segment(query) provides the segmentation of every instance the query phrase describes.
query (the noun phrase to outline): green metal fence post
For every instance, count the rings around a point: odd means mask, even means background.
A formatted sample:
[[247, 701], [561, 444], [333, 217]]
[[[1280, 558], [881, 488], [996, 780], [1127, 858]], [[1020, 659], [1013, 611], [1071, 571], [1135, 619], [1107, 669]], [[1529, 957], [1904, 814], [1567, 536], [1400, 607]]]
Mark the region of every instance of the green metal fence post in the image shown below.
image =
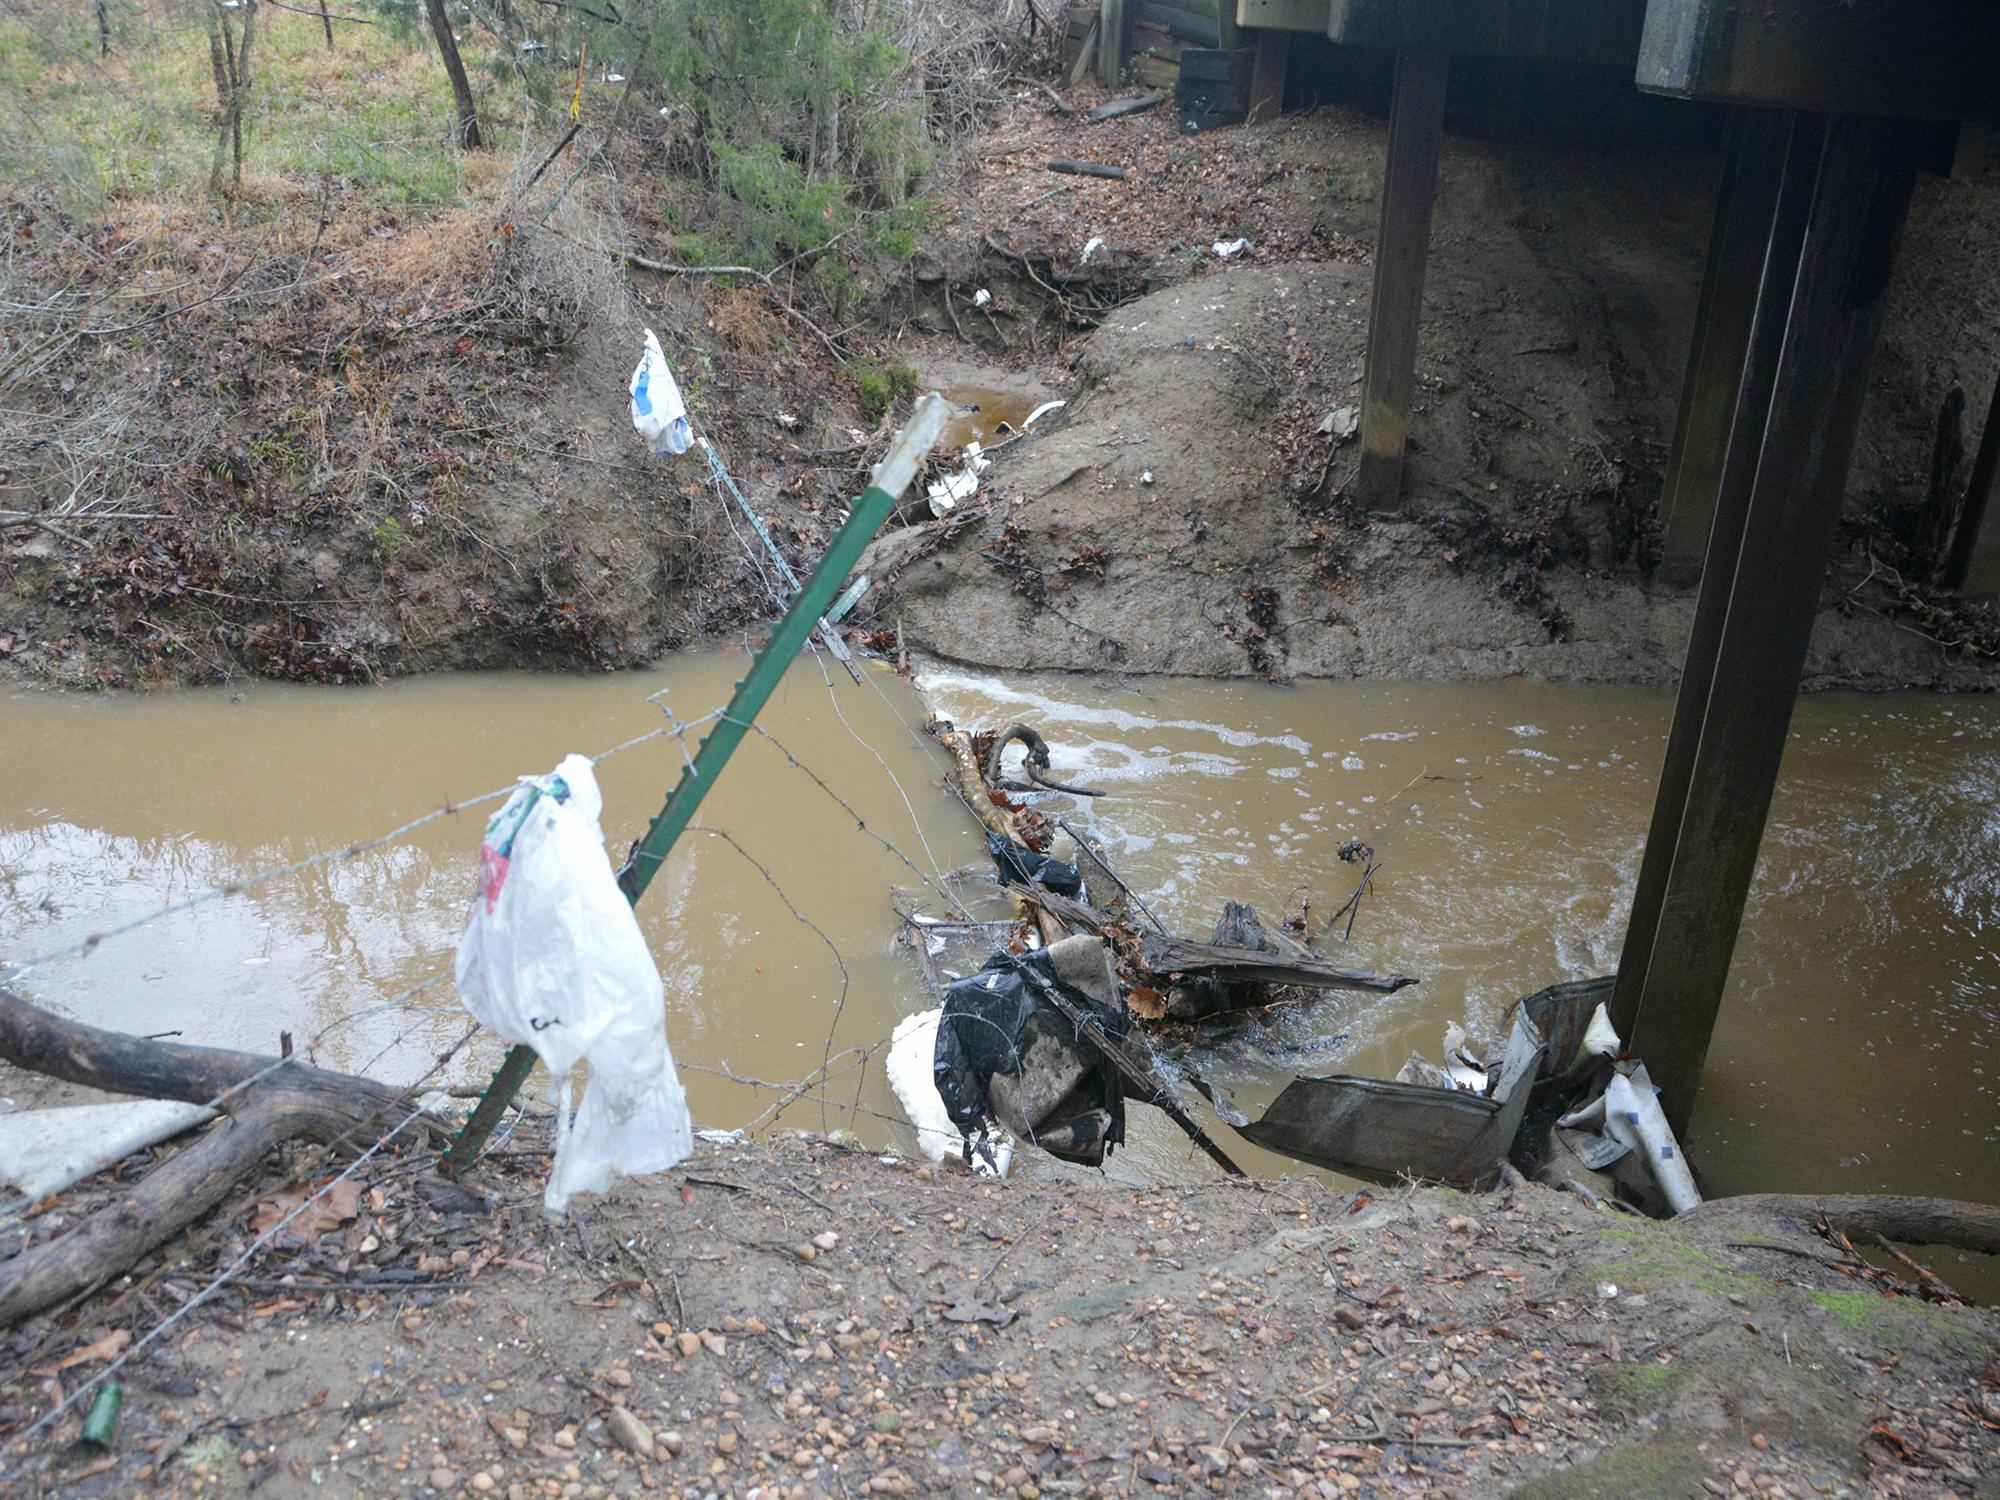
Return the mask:
[[[627, 899], [635, 905], [826, 610], [950, 419], [951, 406], [935, 392], [923, 398], [871, 478], [870, 483], [737, 688], [730, 703], [619, 872], [618, 882]], [[443, 1160], [446, 1173], [454, 1174], [471, 1164], [537, 1060], [532, 1049], [519, 1043], [512, 1048]]]

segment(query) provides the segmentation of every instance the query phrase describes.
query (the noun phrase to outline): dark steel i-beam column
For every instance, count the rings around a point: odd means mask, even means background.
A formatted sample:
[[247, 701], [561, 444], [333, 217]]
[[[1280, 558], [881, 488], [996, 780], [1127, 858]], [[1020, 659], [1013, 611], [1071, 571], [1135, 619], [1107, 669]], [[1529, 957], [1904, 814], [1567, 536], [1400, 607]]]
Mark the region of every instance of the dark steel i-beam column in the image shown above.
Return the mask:
[[1362, 453], [1356, 491], [1365, 509], [1392, 510], [1399, 506], [1410, 409], [1413, 395], [1422, 294], [1441, 143], [1449, 56], [1434, 49], [1406, 48], [1398, 52], [1375, 265], [1361, 409]]
[[1709, 539], [1741, 379], [1746, 362], [1783, 163], [1793, 116], [1783, 112], [1744, 108], [1733, 121], [1677, 421], [1659, 509], [1665, 522], [1661, 566], [1665, 580], [1680, 587], [1698, 578]]
[[2000, 594], [2000, 381], [1996, 386], [1945, 571], [1944, 583], [1973, 597]]
[[[1721, 622], [1711, 652], [1693, 638], [1667, 759], [1686, 758], [1688, 770], [1677, 816], [1668, 804], [1676, 789], [1663, 783], [1653, 828], [1673, 827], [1670, 843], [1649, 842], [1646, 863], [1669, 859], [1656, 899], [1638, 892], [1625, 952], [1636, 971], [1614, 994], [1614, 1018], [1632, 1051], [1645, 1057], [1670, 1124], [1684, 1132], [1690, 1119], [1757, 857], [1840, 512], [1869, 362], [1912, 179], [1907, 126], [1844, 116], [1828, 124], [1788, 302], [1767, 411], [1761, 418], [1740, 398], [1722, 490], [1740, 457], [1753, 466], [1736, 556], [1724, 560], [1720, 502], [1696, 613]], [[1767, 309], [1761, 294], [1751, 351], [1766, 337]], [[1780, 245], [1774, 231], [1764, 284], [1770, 293]]]
[[1773, 178], [1763, 195], [1768, 205], [1750, 334], [1741, 369], [1730, 377], [1738, 392], [1714, 500], [1706, 570], [1690, 632], [1673, 717], [1609, 1015], [1621, 1037], [1630, 1037], [1653, 957], [1661, 905], [1674, 859], [1710, 696], [1754, 479], [1825, 140], [1824, 117], [1787, 114], [1777, 116], [1777, 153], [1753, 164]]

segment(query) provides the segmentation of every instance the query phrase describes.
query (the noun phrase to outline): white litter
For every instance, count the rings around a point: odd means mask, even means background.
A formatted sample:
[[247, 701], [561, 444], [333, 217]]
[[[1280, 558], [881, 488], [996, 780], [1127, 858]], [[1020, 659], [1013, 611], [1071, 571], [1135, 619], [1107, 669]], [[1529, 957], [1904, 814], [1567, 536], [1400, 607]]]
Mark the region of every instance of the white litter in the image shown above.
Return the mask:
[[1359, 429], [1359, 414], [1358, 407], [1350, 405], [1332, 410], [1320, 423], [1317, 430], [1320, 435], [1332, 436], [1337, 444], [1350, 438]]
[[630, 382], [632, 420], [636, 431], [656, 455], [683, 455], [692, 444], [692, 433], [681, 394], [656, 335], [649, 327], [645, 332], [645, 346]]
[[1239, 238], [1230, 242], [1216, 241], [1211, 247], [1214, 254], [1220, 258], [1229, 258], [1250, 248], [1252, 242], [1245, 238]]
[[991, 460], [983, 458], [980, 443], [974, 442], [966, 444], [964, 451], [966, 462], [963, 469], [927, 486], [929, 506], [934, 517], [943, 518], [977, 491], [980, 474], [990, 466]]
[[[460, 999], [482, 1024], [506, 1040], [531, 1046], [553, 1074], [558, 1112], [554, 1168], [545, 1195], [546, 1211], [559, 1215], [575, 1192], [603, 1192], [615, 1177], [663, 1171], [684, 1159], [692, 1149], [691, 1120], [665, 1036], [663, 986], [633, 912], [612, 874], [600, 826], [601, 796], [589, 759], [572, 754], [547, 776], [525, 780], [487, 825], [480, 853], [479, 885], [454, 964]], [[571, 1071], [585, 1061], [590, 1070], [581, 1105], [571, 1119]]]
[[1615, 1071], [1603, 1094], [1582, 1109], [1562, 1117], [1557, 1123], [1564, 1129], [1592, 1128], [1635, 1152], [1645, 1165], [1676, 1215], [1687, 1211], [1703, 1201], [1684, 1157], [1658, 1103], [1656, 1092], [1642, 1063], [1634, 1067], [1630, 1075]]
[[980, 288], [975, 291], [973, 299], [974, 308], [983, 308], [993, 300], [990, 291], [985, 288]]
[[703, 1129], [696, 1133], [699, 1139], [713, 1145], [731, 1147], [745, 1145], [748, 1139], [746, 1133], [740, 1129], [725, 1130], [719, 1129]]
[[[886, 1066], [891, 1087], [916, 1132], [922, 1151], [936, 1163], [962, 1151], [964, 1138], [951, 1119], [936, 1088], [934, 1066], [937, 1033], [942, 1014], [941, 1008], [934, 1008], [903, 1019], [895, 1028]], [[996, 1178], [1006, 1176], [1013, 1160], [1014, 1138], [997, 1129], [977, 1139], [970, 1163], [975, 1174]]]
[[1038, 406], [1024, 419], [1022, 426], [1024, 430], [1031, 427], [1041, 417], [1053, 411], [1066, 407], [1067, 400], [1054, 400], [1045, 402]]
[[203, 1105], [167, 1100], [142, 1100], [24, 1111], [0, 1117], [0, 1178], [32, 1200], [39, 1201], [139, 1151], [216, 1117], [217, 1111]]
[[1139, 483], [1143, 486], [1151, 486], [1154, 482], [1154, 476], [1150, 470], [1142, 472]]
[[1102, 237], [1092, 237], [1086, 245], [1080, 261], [1080, 265], [1088, 265], [1095, 252], [1104, 246], [1105, 242]]

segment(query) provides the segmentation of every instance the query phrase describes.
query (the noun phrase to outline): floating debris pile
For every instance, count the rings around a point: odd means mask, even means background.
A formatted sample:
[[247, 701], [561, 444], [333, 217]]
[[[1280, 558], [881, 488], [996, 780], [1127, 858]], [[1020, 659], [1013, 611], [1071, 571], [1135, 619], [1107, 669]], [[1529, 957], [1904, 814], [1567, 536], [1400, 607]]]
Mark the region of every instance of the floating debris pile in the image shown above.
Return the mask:
[[[1299, 916], [1274, 931], [1249, 904], [1228, 900], [1207, 942], [1171, 933], [1089, 839], [1029, 800], [1051, 794], [1096, 798], [1101, 792], [1054, 779], [1048, 743], [1025, 723], [971, 734], [937, 719], [926, 727], [949, 755], [948, 784], [983, 828], [993, 869], [991, 884], [957, 871], [944, 916], [899, 900], [904, 944], [916, 959], [937, 1009], [899, 1029], [891, 1079], [932, 1155], [943, 1158], [939, 1113], [958, 1131], [957, 1153], [975, 1169], [999, 1176], [1015, 1139], [1067, 1161], [1097, 1166], [1124, 1138], [1127, 1099], [1158, 1106], [1228, 1173], [1241, 1171], [1181, 1103], [1177, 1083], [1189, 1085], [1245, 1140], [1289, 1158], [1375, 1182], [1424, 1179], [1482, 1191], [1521, 1174], [1538, 1177], [1597, 1201], [1615, 1196], [1657, 1213], [1683, 1211], [1701, 1198], [1659, 1109], [1642, 1063], [1624, 1058], [1604, 1011], [1613, 980], [1596, 977], [1553, 985], [1515, 1003], [1497, 1064], [1489, 1068], [1458, 1026], [1447, 1030], [1444, 1066], [1413, 1056], [1397, 1078], [1293, 1076], [1255, 1121], [1193, 1065], [1209, 1040], [1250, 1018], [1255, 1035], [1273, 1007], [1306, 1005], [1335, 990], [1395, 994], [1415, 978], [1331, 964], [1310, 947], [1315, 922]], [[1340, 856], [1364, 868], [1354, 894], [1319, 931], [1352, 917], [1378, 870], [1371, 849], [1351, 841]], [[1172, 1082], [1154, 1044], [1174, 1044], [1188, 1059]], [[998, 895], [1012, 902], [1005, 918], [967, 915]], [[1025, 750], [1018, 775], [1007, 775], [1002, 755], [1016, 742]], [[1058, 834], [1074, 845], [1074, 860], [1054, 853]], [[930, 1043], [928, 1080], [920, 1053]]]

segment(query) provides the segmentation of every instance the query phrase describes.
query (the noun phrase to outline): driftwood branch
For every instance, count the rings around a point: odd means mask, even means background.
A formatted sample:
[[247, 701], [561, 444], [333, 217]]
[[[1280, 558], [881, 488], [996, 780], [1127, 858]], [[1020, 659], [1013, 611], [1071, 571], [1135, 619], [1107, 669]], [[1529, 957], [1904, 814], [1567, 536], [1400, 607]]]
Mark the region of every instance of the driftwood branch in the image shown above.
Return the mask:
[[1096, 123], [1146, 111], [1163, 103], [1166, 97], [1163, 92], [1151, 91], [1140, 95], [1113, 100], [1092, 108], [1084, 115], [1087, 122]]
[[1051, 172], [1069, 175], [1093, 177], [1122, 181], [1127, 179], [1128, 173], [1124, 166], [1060, 158], [1052, 158], [1046, 164], [1046, 169]]
[[1930, 1197], [1888, 1194], [1855, 1195], [1749, 1194], [1709, 1200], [1680, 1216], [1681, 1220], [1791, 1219], [1809, 1223], [1821, 1222], [1851, 1237], [1876, 1235], [1906, 1244], [1933, 1245], [2000, 1256], [2000, 1206]]
[[223, 1200], [279, 1144], [296, 1139], [336, 1148], [354, 1144], [407, 1116], [412, 1106], [406, 1092], [369, 1080], [289, 1061], [260, 1077], [279, 1059], [234, 1051], [146, 1040], [70, 1021], [34, 1006], [9, 989], [0, 988], [0, 1059], [51, 1077], [108, 1092], [205, 1104], [218, 1100], [226, 1116], [80, 1226], [58, 1239], [28, 1249], [0, 1266], [0, 1327], [115, 1278]]
[[[1409, 976], [1339, 968], [1324, 962], [1244, 947], [1195, 942], [1173, 936], [1138, 933], [1137, 940], [1139, 964], [1158, 976], [1202, 976], [1226, 983], [1257, 983], [1325, 989], [1355, 989], [1392, 993], [1417, 981]], [[1071, 927], [1100, 934], [1113, 920], [1108, 914], [1086, 904], [1044, 889], [1015, 886], [1015, 892]]]

